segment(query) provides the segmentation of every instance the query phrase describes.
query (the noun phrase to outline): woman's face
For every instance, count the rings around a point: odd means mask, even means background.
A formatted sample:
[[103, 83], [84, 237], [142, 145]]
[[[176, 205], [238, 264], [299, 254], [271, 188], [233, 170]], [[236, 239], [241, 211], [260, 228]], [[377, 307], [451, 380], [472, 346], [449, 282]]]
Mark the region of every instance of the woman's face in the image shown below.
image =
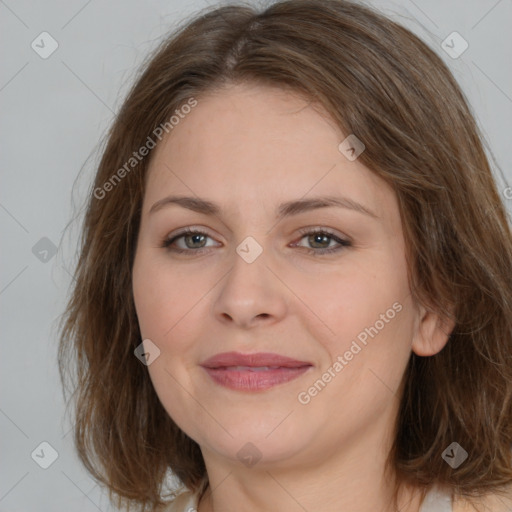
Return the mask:
[[[339, 147], [347, 136], [299, 97], [277, 89], [239, 84], [200, 99], [154, 151], [149, 171], [133, 273], [133, 292], [142, 338], [150, 355], [148, 370], [158, 397], [176, 424], [201, 446], [205, 458], [218, 457], [237, 463], [310, 465], [364, 440], [388, 438], [399, 404], [396, 394], [412, 349], [421, 343], [422, 309], [413, 305], [408, 284], [403, 233], [395, 194], [385, 182], [363, 166], [346, 144]], [[223, 359], [204, 367], [206, 360], [225, 352], [242, 354], [274, 353], [272, 359]], [[163, 242], [181, 234], [184, 227], [202, 233], [177, 237], [166, 249]], [[169, 196], [194, 198], [180, 203], [165, 201]], [[317, 206], [328, 197], [339, 201], [339, 205]], [[203, 201], [215, 206], [216, 214], [209, 212]], [[279, 355], [296, 361], [284, 364]]]

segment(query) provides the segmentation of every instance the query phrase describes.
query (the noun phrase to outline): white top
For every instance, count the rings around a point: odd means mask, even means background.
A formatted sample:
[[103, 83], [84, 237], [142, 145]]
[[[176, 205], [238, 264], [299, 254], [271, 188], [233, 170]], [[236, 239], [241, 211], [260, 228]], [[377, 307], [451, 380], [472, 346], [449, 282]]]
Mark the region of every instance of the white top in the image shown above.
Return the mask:
[[[436, 488], [432, 488], [427, 494], [419, 512], [453, 512], [451, 495], [445, 491], [441, 491]], [[198, 502], [198, 495], [185, 488], [170, 505], [168, 512], [197, 512]]]
[[199, 493], [193, 493], [185, 487], [184, 489], [169, 506], [166, 512], [197, 512], [199, 497]]
[[435, 487], [430, 489], [425, 498], [424, 502], [423, 502], [419, 512], [453, 512], [452, 497], [450, 493], [441, 490]]

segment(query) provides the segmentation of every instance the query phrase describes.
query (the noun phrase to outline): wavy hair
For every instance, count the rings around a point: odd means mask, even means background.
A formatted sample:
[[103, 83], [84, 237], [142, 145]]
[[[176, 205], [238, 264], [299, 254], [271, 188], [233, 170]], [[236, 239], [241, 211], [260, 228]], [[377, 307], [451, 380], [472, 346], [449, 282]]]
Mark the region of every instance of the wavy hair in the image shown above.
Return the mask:
[[[80, 458], [90, 473], [108, 488], [111, 501], [152, 511], [165, 504], [161, 491], [169, 469], [191, 490], [205, 492], [208, 480], [200, 447], [173, 423], [157, 397], [146, 368], [133, 354], [141, 339], [132, 293], [131, 275], [148, 167], [152, 153], [127, 169], [125, 164], [172, 115], [191, 99], [229, 84], [246, 82], [280, 87], [303, 95], [324, 108], [344, 134], [355, 134], [367, 147], [358, 159], [395, 189], [405, 236], [410, 286], [414, 299], [451, 320], [455, 326], [444, 349], [433, 357], [420, 357], [412, 353], [403, 380], [401, 403], [388, 464], [399, 484], [408, 483], [425, 490], [434, 484], [447, 485], [460, 496], [471, 498], [499, 492], [512, 482], [512, 235], [506, 211], [483, 147], [482, 137], [464, 94], [442, 59], [413, 33], [378, 12], [349, 0], [286, 0], [273, 3], [260, 11], [245, 3], [203, 10], [167, 36], [146, 60], [109, 131], [87, 202], [72, 293], [61, 319], [58, 361], [63, 387], [73, 389], [74, 439]], [[454, 470], [441, 457], [443, 451], [455, 440], [470, 454], [464, 463]]]

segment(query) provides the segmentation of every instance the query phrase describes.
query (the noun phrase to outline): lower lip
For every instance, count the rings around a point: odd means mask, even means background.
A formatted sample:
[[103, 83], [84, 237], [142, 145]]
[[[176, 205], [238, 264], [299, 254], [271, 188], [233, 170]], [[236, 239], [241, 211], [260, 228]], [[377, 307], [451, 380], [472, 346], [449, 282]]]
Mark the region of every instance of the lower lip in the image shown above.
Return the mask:
[[277, 385], [288, 382], [297, 378], [313, 366], [287, 368], [283, 367], [274, 369], [254, 371], [246, 370], [237, 370], [222, 368], [204, 368], [211, 378], [218, 384], [231, 389], [247, 391], [259, 391], [269, 389]]

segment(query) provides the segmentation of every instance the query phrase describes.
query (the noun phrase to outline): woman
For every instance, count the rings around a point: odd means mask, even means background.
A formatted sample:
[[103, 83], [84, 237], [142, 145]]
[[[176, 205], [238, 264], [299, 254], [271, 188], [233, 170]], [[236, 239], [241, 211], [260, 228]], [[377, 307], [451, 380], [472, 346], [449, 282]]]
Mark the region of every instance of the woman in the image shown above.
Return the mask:
[[[295, 0], [278, 2], [259, 13], [247, 6], [221, 7], [196, 18], [171, 37], [154, 53], [128, 96], [110, 132], [87, 209], [75, 287], [64, 319], [59, 358], [64, 381], [69, 356], [75, 355], [77, 380], [75, 441], [83, 463], [119, 503], [151, 510], [214, 512], [284, 510], [432, 512], [511, 509], [512, 381], [512, 237], [503, 203], [492, 176], [476, 124], [458, 84], [440, 58], [408, 30], [365, 7], [342, 0]], [[172, 502], [162, 501], [167, 471], [183, 485]]]

